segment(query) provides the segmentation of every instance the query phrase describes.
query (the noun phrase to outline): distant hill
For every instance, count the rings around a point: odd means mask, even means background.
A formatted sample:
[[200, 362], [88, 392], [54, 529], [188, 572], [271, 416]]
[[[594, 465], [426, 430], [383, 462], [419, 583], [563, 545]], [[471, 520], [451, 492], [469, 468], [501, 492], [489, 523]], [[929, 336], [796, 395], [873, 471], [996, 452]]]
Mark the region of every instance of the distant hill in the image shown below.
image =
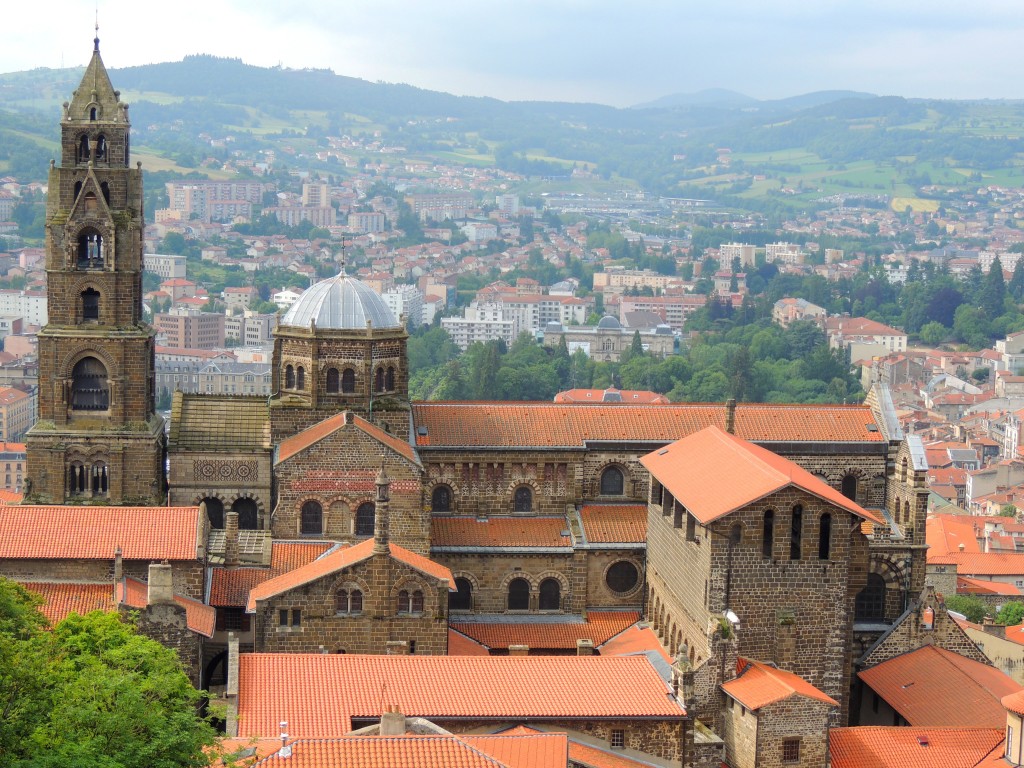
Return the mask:
[[718, 88], [704, 90], [694, 93], [681, 93], [665, 96], [650, 102], [637, 105], [633, 108], [648, 109], [656, 109], [686, 107], [711, 107], [725, 109], [763, 109], [797, 111], [849, 99], [866, 99], [875, 98], [874, 94], [863, 92], [843, 90], [825, 90], [774, 100], [760, 100], [731, 90]]

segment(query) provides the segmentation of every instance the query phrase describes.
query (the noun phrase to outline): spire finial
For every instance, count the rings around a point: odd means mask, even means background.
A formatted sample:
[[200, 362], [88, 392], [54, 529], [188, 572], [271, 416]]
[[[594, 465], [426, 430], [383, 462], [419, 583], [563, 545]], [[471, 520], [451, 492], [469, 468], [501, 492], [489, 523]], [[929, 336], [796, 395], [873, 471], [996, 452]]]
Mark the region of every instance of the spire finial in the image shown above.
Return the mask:
[[341, 254], [340, 265], [341, 263], [340, 272], [341, 276], [345, 276], [346, 269], [345, 248], [345, 237], [343, 233], [341, 241]]
[[95, 10], [95, 27], [94, 48], [94, 52], [99, 52], [99, 42], [98, 31], [99, 27], [98, 22], [98, 0], [97, 0]]

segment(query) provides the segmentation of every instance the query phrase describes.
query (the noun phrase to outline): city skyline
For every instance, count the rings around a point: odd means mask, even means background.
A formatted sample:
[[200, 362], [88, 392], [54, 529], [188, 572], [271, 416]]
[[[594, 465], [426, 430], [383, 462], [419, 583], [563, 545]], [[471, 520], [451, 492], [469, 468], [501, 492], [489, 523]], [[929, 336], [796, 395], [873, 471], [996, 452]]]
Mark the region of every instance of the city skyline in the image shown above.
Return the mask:
[[1019, 40], [1024, 33], [1024, 5], [1000, 0], [941, 6], [919, 0], [892, 3], [869, 0], [857, 6], [830, 0], [812, 6], [788, 0], [737, 0], [701, 6], [652, 0], [630, 5], [593, 0], [494, 2], [484, 12], [466, 0], [443, 0], [425, 5], [404, 0], [353, 1], [341, 6], [321, 0], [296, 0], [285, 5], [264, 0], [180, 0], [172, 13], [163, 6], [128, 4], [126, 0], [99, 0], [97, 7], [79, 0], [42, 0], [9, 8], [7, 17], [15, 31], [0, 54], [0, 72], [86, 64], [97, 10], [105, 59], [111, 68], [179, 60], [185, 55], [201, 53], [237, 58], [254, 65], [330, 69], [340, 75], [399, 83], [462, 95], [490, 96], [504, 100], [587, 101], [627, 107], [673, 94], [723, 87], [760, 99], [782, 98], [818, 90], [846, 89], [922, 98], [1024, 98], [1019, 79], [1024, 59]]

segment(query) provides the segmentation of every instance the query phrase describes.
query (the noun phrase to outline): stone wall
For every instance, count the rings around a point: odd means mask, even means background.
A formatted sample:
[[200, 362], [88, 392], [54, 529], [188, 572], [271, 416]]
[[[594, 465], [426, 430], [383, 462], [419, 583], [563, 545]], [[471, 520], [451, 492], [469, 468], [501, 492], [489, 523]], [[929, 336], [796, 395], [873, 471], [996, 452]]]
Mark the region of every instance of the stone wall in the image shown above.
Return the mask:
[[185, 608], [175, 603], [151, 605], [143, 609], [133, 609], [122, 605], [119, 612], [127, 618], [134, 615], [136, 626], [140, 633], [158, 642], [176, 652], [181, 663], [193, 686], [200, 687], [202, 682], [203, 637], [187, 627]]
[[[834, 708], [829, 704], [800, 696], [791, 696], [786, 699], [766, 706], [759, 710], [757, 718], [757, 755], [755, 763], [747, 764], [752, 768], [790, 768], [794, 766], [805, 768], [820, 768], [828, 763], [828, 736], [830, 713]], [[784, 743], [793, 740], [799, 740], [799, 759], [795, 761], [784, 760]], [[734, 768], [745, 768], [742, 764], [737, 763]]]

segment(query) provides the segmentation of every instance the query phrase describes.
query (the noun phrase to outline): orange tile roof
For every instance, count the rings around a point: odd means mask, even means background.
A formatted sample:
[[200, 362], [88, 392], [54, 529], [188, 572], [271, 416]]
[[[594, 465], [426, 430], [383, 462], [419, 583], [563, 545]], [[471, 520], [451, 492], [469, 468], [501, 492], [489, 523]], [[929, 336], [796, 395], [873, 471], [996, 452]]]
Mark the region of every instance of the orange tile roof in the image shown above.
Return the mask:
[[250, 591], [258, 585], [270, 579], [293, 570], [315, 560], [334, 545], [328, 542], [272, 542], [271, 567], [239, 567], [235, 568], [217, 567], [212, 569], [209, 605], [222, 607], [246, 605]]
[[927, 645], [857, 673], [861, 680], [889, 704], [913, 726], [929, 727], [962, 726], [1001, 728], [1005, 723], [1005, 712], [1000, 702], [1001, 697], [1023, 690], [1020, 685], [995, 668], [931, 645]]
[[966, 594], [1007, 595], [1020, 596], [1022, 593], [1020, 589], [1014, 585], [1006, 582], [984, 580], [967, 577], [957, 576], [957, 594]]
[[585, 622], [531, 622], [509, 623], [459, 622], [456, 617], [448, 617], [452, 628], [490, 649], [505, 649], [510, 645], [526, 645], [533, 649], [575, 650], [579, 639], [591, 639], [596, 647], [639, 621], [639, 614], [635, 612], [589, 611]]
[[73, 612], [83, 616], [95, 610], [109, 612], [115, 609], [113, 583], [30, 582], [19, 581], [20, 584], [30, 591], [41, 596], [45, 602], [38, 608], [50, 625], [54, 626]]
[[737, 677], [723, 684], [722, 689], [731, 696], [749, 709], [757, 710], [767, 705], [781, 701], [795, 695], [806, 697], [833, 706], [840, 706], [836, 701], [802, 678], [790, 672], [754, 660], [740, 659], [740, 670]]
[[589, 543], [645, 543], [647, 530], [647, 506], [642, 504], [632, 505], [587, 505], [582, 508], [580, 514], [586, 539]]
[[[607, 390], [601, 389], [573, 389], [560, 392], [555, 395], [553, 402], [558, 403], [590, 403], [613, 402], [617, 404], [669, 404], [670, 400], [666, 396], [647, 390], [617, 390], [612, 387]], [[620, 399], [608, 401], [604, 400], [606, 393], [613, 393]]]
[[1002, 743], [1004, 736], [1002, 729], [957, 727], [941, 728], [925, 728], [890, 726], [866, 726], [858, 727], [833, 728], [828, 732], [832, 768], [936, 768], [973, 768], [990, 752]]
[[474, 640], [454, 630], [449, 627], [447, 655], [452, 656], [486, 656], [490, 655], [488, 649]]
[[351, 419], [352, 425], [373, 439], [385, 445], [406, 459], [418, 465], [419, 461], [414, 449], [410, 444], [391, 435], [364, 419], [349, 412], [342, 412], [316, 424], [282, 441], [278, 447], [276, 460], [278, 464], [305, 450], [314, 444], [347, 426], [347, 419]]
[[655, 652], [671, 664], [672, 658], [661, 644], [655, 632], [648, 626], [634, 625], [608, 640], [600, 646], [599, 650], [602, 656], [634, 655], [650, 652]]
[[458, 737], [464, 742], [490, 756], [509, 768], [563, 768], [567, 765], [568, 741], [566, 733], [540, 732], [519, 732], [513, 733], [505, 731], [500, 734], [480, 735], [463, 734]]
[[241, 654], [239, 681], [239, 736], [277, 734], [280, 720], [287, 720], [293, 736], [323, 738], [351, 731], [351, 718], [380, 717], [382, 696], [408, 715], [440, 720], [465, 717], [480, 720], [646, 718], [678, 721], [686, 717], [682, 706], [667, 695], [668, 687], [645, 657], [602, 657], [550, 656], [520, 657], [376, 656], [282, 653], [278, 654]]
[[[254, 764], [254, 768], [349, 768], [353, 766], [387, 766], [391, 768], [557, 768], [565, 768], [567, 750], [565, 734], [528, 734], [509, 736], [470, 736], [435, 734], [406, 734], [399, 736], [370, 735], [331, 739], [300, 739], [291, 741], [289, 755], [284, 755], [278, 750]], [[504, 761], [489, 752], [488, 747], [507, 755], [514, 761]]]
[[[571, 765], [587, 768], [650, 768], [650, 763], [631, 759], [617, 752], [612, 752], [569, 739], [568, 744], [568, 754]], [[543, 732], [530, 727], [520, 725], [502, 732], [502, 734], [512, 734], [517, 735]]]
[[[668, 443], [698, 431], [711, 424], [725, 427], [726, 411], [725, 406], [710, 404], [681, 404], [659, 405], [466, 402], [417, 402], [412, 405], [416, 429], [416, 445], [420, 447], [583, 447], [589, 441], [617, 441]], [[746, 439], [767, 442], [885, 442], [867, 406], [748, 404], [737, 404], [735, 419], [736, 434]]]
[[1000, 704], [1006, 709], [1017, 714], [1024, 716], [1024, 689], [1015, 693], [1003, 697]]
[[[365, 540], [354, 546], [340, 549], [297, 568], [262, 582], [250, 591], [247, 603], [247, 611], [254, 612], [258, 601], [262, 601], [286, 592], [363, 561], [372, 557], [375, 542], [373, 538]], [[389, 543], [389, 552], [391, 557], [437, 580], [448, 580], [450, 590], [454, 588], [454, 577], [449, 569], [393, 543]]]
[[121, 548], [123, 558], [129, 560], [197, 560], [201, 517], [197, 507], [6, 506], [0, 506], [0, 559], [91, 559], [112, 560], [117, 547]]
[[929, 549], [927, 560], [928, 565], [957, 565], [958, 574], [963, 574], [969, 576], [1015, 576], [1024, 575], [1024, 553], [1008, 553], [1000, 552], [978, 553], [954, 553], [933, 555]]
[[435, 516], [432, 520], [432, 548], [451, 547], [561, 547], [566, 548], [571, 547], [571, 540], [567, 532], [567, 523], [564, 517], [530, 517], [526, 516], [477, 518], [464, 516], [451, 517]]
[[968, 515], [932, 514], [926, 517], [926, 541], [929, 547], [929, 559], [935, 555], [960, 552], [959, 546], [963, 545], [963, 553], [977, 553], [981, 551], [977, 536], [979, 532], [976, 528], [984, 525], [984, 521], [976, 517]]
[[706, 524], [787, 487], [794, 486], [865, 519], [881, 523], [880, 519], [795, 463], [716, 427], [711, 426], [642, 457], [640, 461], [701, 524]]
[[[199, 601], [175, 594], [174, 598], [175, 602], [186, 610], [186, 622], [189, 629], [207, 637], [212, 637], [215, 629], [216, 612], [214, 608]], [[117, 586], [116, 600], [130, 607], [141, 609], [149, 606], [148, 595], [148, 584], [139, 580], [126, 576]]]
[[0, 505], [19, 505], [23, 499], [23, 494], [21, 493], [4, 489], [0, 489]]

